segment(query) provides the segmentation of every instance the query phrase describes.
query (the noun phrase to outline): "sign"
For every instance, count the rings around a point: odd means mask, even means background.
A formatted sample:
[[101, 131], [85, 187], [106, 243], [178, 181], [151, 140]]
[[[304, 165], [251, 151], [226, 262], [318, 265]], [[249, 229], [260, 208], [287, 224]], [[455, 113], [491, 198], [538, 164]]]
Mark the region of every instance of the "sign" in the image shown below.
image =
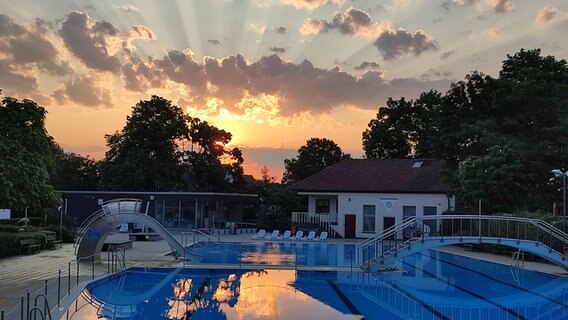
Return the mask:
[[381, 198], [381, 200], [386, 210], [386, 211], [390, 213], [395, 205], [398, 199], [399, 198]]
[[5, 219], [10, 219], [11, 217], [11, 209], [0, 209], [0, 220]]
[[92, 230], [88, 232], [87, 237], [90, 240], [97, 240], [101, 238], [101, 234], [100, 231], [96, 230]]

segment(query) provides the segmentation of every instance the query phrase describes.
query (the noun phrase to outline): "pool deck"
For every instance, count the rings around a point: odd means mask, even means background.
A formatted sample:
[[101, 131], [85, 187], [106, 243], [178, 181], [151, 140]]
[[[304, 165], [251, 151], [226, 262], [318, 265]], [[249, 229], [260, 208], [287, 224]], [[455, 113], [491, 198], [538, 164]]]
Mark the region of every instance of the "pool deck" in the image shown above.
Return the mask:
[[[101, 254], [101, 260], [94, 263], [87, 261], [77, 263], [74, 254], [74, 248], [72, 244], [63, 244], [62, 249], [48, 250], [42, 250], [39, 254], [14, 256], [0, 259], [0, 310], [6, 311], [7, 319], [11, 319], [10, 314], [18, 313], [19, 309], [20, 296], [25, 296], [28, 290], [32, 293], [37, 293], [43, 291], [47, 280], [48, 284], [48, 296], [50, 296], [50, 303], [54, 304], [57, 296], [58, 278], [59, 271], [62, 276], [60, 284], [62, 298], [69, 287], [73, 287], [77, 281], [81, 282], [103, 274], [108, 270], [107, 254]], [[170, 256], [164, 255], [171, 250], [165, 240], [157, 241], [139, 241], [133, 242], [133, 247], [126, 250], [126, 267], [171, 267], [180, 266], [181, 262], [175, 260]], [[480, 252], [465, 251], [462, 247], [451, 246], [436, 249], [441, 251], [507, 265], [510, 265], [511, 257], [501, 256]], [[568, 272], [554, 265], [532, 262], [525, 262], [525, 269], [562, 276], [568, 276]], [[258, 242], [263, 240], [251, 240], [251, 234], [240, 234], [238, 235], [223, 235], [215, 236], [216, 240], [223, 242]], [[361, 240], [337, 239], [327, 239], [326, 243], [356, 243]], [[112, 236], [116, 241], [124, 238], [128, 239], [128, 234], [118, 234]], [[179, 241], [182, 233], [173, 233]], [[77, 273], [77, 265], [79, 265], [79, 273]]]

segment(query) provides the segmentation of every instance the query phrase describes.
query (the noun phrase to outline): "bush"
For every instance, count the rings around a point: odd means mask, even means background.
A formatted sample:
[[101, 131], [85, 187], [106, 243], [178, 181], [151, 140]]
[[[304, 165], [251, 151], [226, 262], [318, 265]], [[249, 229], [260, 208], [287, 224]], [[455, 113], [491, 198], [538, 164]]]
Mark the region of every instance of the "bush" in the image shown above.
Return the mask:
[[43, 232], [35, 230], [31, 231], [27, 231], [11, 233], [7, 232], [0, 232], [0, 257], [5, 257], [19, 254], [20, 240], [27, 239], [33, 239], [39, 244], [43, 246], [44, 234]]
[[0, 232], [11, 233], [16, 233], [19, 229], [23, 228], [21, 226], [13, 225], [0, 225]]
[[[63, 226], [62, 231], [63, 236], [61, 240], [65, 243], [73, 243], [74, 241], [74, 234], [67, 227]], [[58, 225], [50, 225], [42, 229], [56, 232], [58, 240], [60, 238], [59, 231], [60, 230]]]

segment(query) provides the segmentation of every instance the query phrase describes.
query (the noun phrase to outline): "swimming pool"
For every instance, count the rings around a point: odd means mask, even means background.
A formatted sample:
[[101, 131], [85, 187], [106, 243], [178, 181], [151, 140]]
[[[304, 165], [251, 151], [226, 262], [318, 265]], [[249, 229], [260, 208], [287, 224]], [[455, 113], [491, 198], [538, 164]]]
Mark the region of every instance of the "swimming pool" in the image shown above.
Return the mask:
[[[121, 274], [90, 283], [70, 309], [70, 319], [94, 319], [98, 317], [109, 319], [338, 319], [535, 319], [568, 319], [568, 279], [564, 278], [434, 251], [427, 251], [402, 259], [401, 266], [405, 272], [371, 273], [355, 271], [318, 271], [233, 269], [229, 270], [199, 269], [131, 269]], [[263, 249], [275, 255], [276, 246], [268, 245]], [[220, 247], [210, 256], [220, 257]], [[284, 258], [292, 253], [283, 253]], [[225, 255], [221, 260], [229, 261]]]
[[313, 242], [280, 242], [227, 243], [213, 243], [190, 248], [192, 252], [202, 257], [202, 263], [213, 264], [230, 264], [245, 265], [250, 264], [259, 265], [286, 266], [321, 266], [350, 267], [356, 265], [356, 244], [337, 244]]

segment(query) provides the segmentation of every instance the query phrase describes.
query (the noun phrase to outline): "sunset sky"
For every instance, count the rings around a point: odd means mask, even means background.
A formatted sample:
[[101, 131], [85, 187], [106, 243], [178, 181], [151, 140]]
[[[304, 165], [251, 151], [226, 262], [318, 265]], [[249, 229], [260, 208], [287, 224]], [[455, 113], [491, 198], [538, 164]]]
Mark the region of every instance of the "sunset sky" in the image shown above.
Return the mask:
[[333, 139], [346, 152], [358, 157], [362, 155], [361, 134], [388, 97], [416, 98], [419, 93], [434, 88], [445, 92], [452, 81], [461, 80], [466, 73], [476, 69], [496, 77], [502, 60], [521, 49], [541, 48], [544, 54], [568, 59], [568, 0], [192, 0], [105, 1], [101, 0], [0, 0], [0, 85], [4, 96], [33, 99], [48, 109], [47, 130], [65, 150], [101, 159], [106, 151], [104, 135], [122, 129], [134, 103], [155, 94], [169, 99], [192, 115], [233, 133], [233, 144], [243, 148], [246, 173], [257, 175], [261, 166], [266, 165], [278, 180], [282, 177], [284, 159], [295, 156], [297, 149], [313, 136]]

